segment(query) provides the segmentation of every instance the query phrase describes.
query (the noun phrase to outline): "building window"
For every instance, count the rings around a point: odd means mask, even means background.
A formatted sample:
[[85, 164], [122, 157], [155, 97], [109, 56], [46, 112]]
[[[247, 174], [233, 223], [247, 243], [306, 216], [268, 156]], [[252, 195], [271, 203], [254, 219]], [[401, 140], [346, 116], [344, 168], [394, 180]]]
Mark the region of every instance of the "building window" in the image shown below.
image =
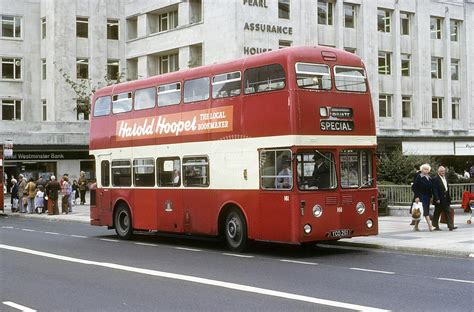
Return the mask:
[[400, 28], [401, 35], [410, 35], [410, 16], [411, 14], [407, 12], [400, 12]]
[[41, 38], [44, 39], [46, 38], [46, 17], [42, 17], [44, 18], [41, 18]]
[[21, 108], [22, 101], [20, 100], [12, 100], [3, 99], [1, 102], [2, 109], [1, 110], [2, 116], [2, 120], [21, 120], [21, 116], [22, 106]]
[[379, 8], [377, 11], [377, 17], [378, 31], [381, 32], [389, 33], [391, 30], [391, 11], [387, 9], [383, 9]]
[[431, 78], [436, 79], [441, 79], [442, 77], [442, 58], [434, 57], [432, 57], [431, 60]]
[[351, 53], [356, 54], [356, 48], [346, 47], [344, 47], [344, 51], [350, 52]]
[[47, 121], [47, 103], [46, 99], [43, 99], [42, 102], [42, 121]]
[[163, 74], [176, 71], [178, 70], [179, 62], [178, 53], [174, 54], [160, 56], [160, 74]]
[[117, 60], [107, 60], [107, 78], [111, 80], [118, 80], [120, 75], [119, 70], [119, 61]]
[[410, 76], [410, 54], [401, 54], [401, 75], [404, 76]]
[[442, 35], [441, 36], [442, 30], [442, 18], [435, 17], [431, 17], [430, 20], [431, 39], [441, 39]]
[[443, 98], [437, 97], [432, 97], [432, 118], [435, 119], [441, 119], [443, 115], [442, 113]]
[[107, 39], [112, 40], [119, 40], [119, 20], [113, 19], [108, 19], [107, 22]]
[[343, 7], [344, 13], [344, 27], [349, 28], [355, 28], [356, 14], [356, 6], [352, 4], [348, 4], [344, 3], [344, 9]]
[[87, 79], [89, 78], [88, 63], [88, 59], [77, 59], [76, 64], [77, 75], [77, 79]]
[[6, 79], [21, 80], [22, 76], [22, 59], [20, 58], [12, 58], [5, 57], [1, 58], [1, 75], [2, 79]]
[[457, 59], [451, 59], [451, 80], [459, 80], [459, 60]]
[[333, 25], [333, 3], [329, 1], [325, 0], [319, 0], [318, 3], [318, 24], [323, 25]]
[[285, 48], [287, 47], [291, 47], [292, 43], [292, 41], [284, 40], [279, 40], [279, 49]]
[[1, 15], [1, 30], [0, 37], [13, 38], [20, 39], [22, 34], [21, 35], [21, 30], [22, 18], [19, 16], [15, 16]]
[[411, 118], [411, 96], [402, 96], [402, 117], [405, 118]]
[[392, 117], [392, 107], [391, 103], [392, 101], [392, 97], [391, 95], [381, 94], [383, 95], [379, 95], [379, 117]]
[[42, 59], [41, 61], [42, 65], [42, 80], [46, 80], [47, 75], [46, 70], [47, 69], [46, 66], [46, 59]]
[[167, 12], [159, 15], [159, 32], [161, 32], [176, 28], [177, 28], [178, 24], [178, 12], [176, 9], [175, 11]]
[[76, 20], [76, 36], [82, 38], [88, 38], [88, 18], [84, 17], [77, 17]]
[[456, 42], [459, 40], [459, 36], [460, 26], [461, 22], [457, 20], [450, 20], [450, 40]]
[[89, 120], [89, 107], [86, 101], [82, 100], [77, 100], [76, 104], [77, 120], [81, 121], [88, 120]]
[[460, 98], [452, 98], [452, 119], [455, 120], [459, 120], [460, 118]]
[[378, 58], [378, 73], [384, 75], [390, 75], [391, 73], [391, 54], [392, 53], [379, 51]]
[[138, 20], [136, 16], [126, 19], [127, 29], [127, 39], [133, 39], [137, 38], [138, 33], [137, 32], [138, 24]]
[[278, 0], [278, 10], [279, 18], [286, 19], [290, 19], [290, 0]]

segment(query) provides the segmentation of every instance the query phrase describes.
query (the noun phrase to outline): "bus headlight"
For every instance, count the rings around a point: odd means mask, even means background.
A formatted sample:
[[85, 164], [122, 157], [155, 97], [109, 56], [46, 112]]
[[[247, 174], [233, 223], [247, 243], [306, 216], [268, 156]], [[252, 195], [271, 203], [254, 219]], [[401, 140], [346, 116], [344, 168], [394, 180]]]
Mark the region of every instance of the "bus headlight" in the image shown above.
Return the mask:
[[371, 229], [373, 226], [373, 221], [370, 219], [369, 218], [366, 222], [366, 225], [368, 229]]
[[304, 228], [304, 233], [306, 234], [310, 234], [312, 230], [312, 228], [310, 224], [305, 224], [303, 230]]
[[363, 202], [358, 202], [356, 206], [356, 210], [358, 214], [363, 214], [365, 211], [365, 206]]
[[323, 212], [323, 210], [321, 206], [317, 204], [315, 205], [314, 205], [312, 210], [314, 217], [318, 217], [317, 218], [321, 216]]

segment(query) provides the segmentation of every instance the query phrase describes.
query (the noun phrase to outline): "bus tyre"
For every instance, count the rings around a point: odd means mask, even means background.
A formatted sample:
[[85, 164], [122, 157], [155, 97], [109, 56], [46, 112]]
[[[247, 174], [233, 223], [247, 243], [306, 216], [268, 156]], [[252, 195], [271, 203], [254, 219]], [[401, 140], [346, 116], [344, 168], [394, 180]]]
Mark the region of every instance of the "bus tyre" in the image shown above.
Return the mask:
[[247, 224], [245, 219], [242, 213], [239, 209], [234, 208], [228, 213], [225, 222], [225, 226], [224, 233], [227, 244], [230, 250], [238, 252], [242, 251], [246, 248], [248, 239], [247, 236]]
[[115, 230], [117, 235], [120, 239], [124, 239], [127, 240], [131, 238], [133, 234], [132, 221], [131, 214], [129, 209], [126, 205], [122, 204], [120, 204], [117, 209], [115, 213], [114, 218]]

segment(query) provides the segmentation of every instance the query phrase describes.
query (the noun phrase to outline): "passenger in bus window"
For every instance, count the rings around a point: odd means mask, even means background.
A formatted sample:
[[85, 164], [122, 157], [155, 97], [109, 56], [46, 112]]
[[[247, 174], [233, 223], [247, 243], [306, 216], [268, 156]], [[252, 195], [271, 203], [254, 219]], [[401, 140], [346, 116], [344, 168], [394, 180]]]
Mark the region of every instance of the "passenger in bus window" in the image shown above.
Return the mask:
[[275, 187], [277, 188], [286, 189], [290, 189], [292, 186], [292, 175], [290, 167], [290, 163], [287, 159], [285, 162], [284, 160], [282, 165], [283, 169], [279, 171], [277, 178], [276, 176]]
[[311, 185], [322, 189], [326, 188], [329, 188], [330, 184], [330, 178], [329, 165], [324, 157], [324, 155], [320, 154], [315, 154], [313, 157], [314, 162], [315, 162], [314, 166], [313, 175], [313, 185]]
[[177, 186], [180, 184], [180, 172], [178, 170], [174, 170], [173, 173], [173, 183], [176, 187]]

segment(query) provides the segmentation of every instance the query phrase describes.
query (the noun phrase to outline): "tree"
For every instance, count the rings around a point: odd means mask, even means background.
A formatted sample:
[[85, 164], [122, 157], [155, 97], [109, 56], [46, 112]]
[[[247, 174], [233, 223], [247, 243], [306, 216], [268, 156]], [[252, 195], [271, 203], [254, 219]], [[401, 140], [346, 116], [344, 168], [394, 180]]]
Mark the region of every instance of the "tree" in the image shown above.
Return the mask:
[[112, 77], [108, 74], [103, 77], [103, 81], [100, 81], [94, 84], [91, 78], [85, 79], [73, 79], [69, 73], [65, 69], [58, 67], [56, 63], [54, 63], [59, 72], [64, 79], [67, 85], [73, 90], [76, 96], [72, 99], [76, 101], [76, 105], [75, 110], [79, 113], [84, 113], [85, 115], [89, 115], [91, 107], [91, 102], [93, 94], [99, 89], [110, 85], [126, 81], [124, 72], [117, 72], [116, 77]]

